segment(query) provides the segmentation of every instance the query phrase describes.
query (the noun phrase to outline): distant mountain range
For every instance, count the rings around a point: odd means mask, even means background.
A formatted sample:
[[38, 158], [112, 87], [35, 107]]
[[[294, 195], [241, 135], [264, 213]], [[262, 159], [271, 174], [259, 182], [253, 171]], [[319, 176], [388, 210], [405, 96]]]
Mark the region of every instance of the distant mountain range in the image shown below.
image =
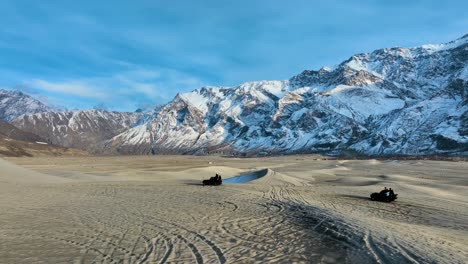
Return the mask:
[[66, 155], [79, 156], [88, 155], [87, 151], [67, 148], [55, 145], [48, 144], [46, 140], [32, 133], [26, 132], [19, 129], [3, 120], [0, 120], [0, 156], [18, 157], [23, 156], [59, 156]]
[[97, 153], [120, 154], [164, 154], [168, 153], [199, 154], [220, 153], [240, 155], [309, 153], [322, 153], [334, 155], [430, 155], [435, 154], [468, 155], [468, 34], [461, 38], [445, 44], [423, 46], [412, 48], [388, 48], [356, 55], [332, 68], [323, 68], [317, 71], [307, 70], [287, 80], [248, 82], [235, 87], [204, 87], [189, 93], [179, 94], [168, 104], [148, 112], [123, 113], [94, 110], [63, 112], [54, 111], [26, 95], [15, 92], [0, 91], [0, 118], [9, 121], [22, 130], [34, 133], [50, 142], [58, 145], [83, 148]]
[[70, 111], [58, 112], [52, 111], [33, 114], [26, 114], [14, 120], [12, 124], [25, 131], [34, 133], [44, 138], [50, 143], [66, 147], [80, 148], [95, 152], [101, 152], [97, 147], [100, 142], [111, 138], [126, 131], [136, 125], [142, 114], [138, 113], [118, 112], [112, 112], [101, 110], [81, 110], [77, 111]]
[[36, 99], [22, 92], [16, 91], [12, 91], [4, 90], [0, 89], [0, 119], [10, 122], [21, 116], [25, 114], [32, 114], [49, 111], [55, 110]]

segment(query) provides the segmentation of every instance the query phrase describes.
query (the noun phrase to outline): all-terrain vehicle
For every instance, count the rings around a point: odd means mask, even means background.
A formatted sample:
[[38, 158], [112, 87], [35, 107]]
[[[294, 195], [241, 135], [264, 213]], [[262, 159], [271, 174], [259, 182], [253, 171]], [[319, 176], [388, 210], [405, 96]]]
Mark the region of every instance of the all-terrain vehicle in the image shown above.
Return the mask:
[[217, 186], [222, 184], [222, 179], [220, 175], [216, 174], [216, 176], [212, 177], [208, 180], [203, 180], [202, 183], [203, 186], [208, 185], [210, 185]]
[[378, 201], [389, 202], [395, 201], [397, 198], [398, 194], [393, 193], [393, 191], [385, 190], [384, 191], [372, 193], [370, 196], [370, 199], [374, 201]]

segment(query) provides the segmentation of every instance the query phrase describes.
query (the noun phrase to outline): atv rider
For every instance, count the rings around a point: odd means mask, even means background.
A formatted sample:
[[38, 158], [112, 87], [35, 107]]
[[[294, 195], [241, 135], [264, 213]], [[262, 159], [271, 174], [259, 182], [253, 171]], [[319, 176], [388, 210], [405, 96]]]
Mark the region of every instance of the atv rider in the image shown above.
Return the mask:
[[215, 176], [210, 178], [210, 180], [211, 184], [216, 185], [221, 185], [222, 183], [221, 174], [220, 176], [217, 172]]
[[380, 196], [386, 200], [386, 201], [390, 201], [391, 197], [390, 199], [390, 191], [386, 188], [388, 187], [384, 187], [384, 191], [383, 189], [380, 193]]
[[389, 191], [387, 192], [389, 192], [389, 196], [391, 200], [393, 200], [395, 196], [394, 192], [391, 187], [390, 189], [389, 187]]
[[386, 194], [390, 191], [386, 188], [388, 187], [383, 187], [385, 188], [381, 191], [380, 192], [381, 195], [388, 195]]

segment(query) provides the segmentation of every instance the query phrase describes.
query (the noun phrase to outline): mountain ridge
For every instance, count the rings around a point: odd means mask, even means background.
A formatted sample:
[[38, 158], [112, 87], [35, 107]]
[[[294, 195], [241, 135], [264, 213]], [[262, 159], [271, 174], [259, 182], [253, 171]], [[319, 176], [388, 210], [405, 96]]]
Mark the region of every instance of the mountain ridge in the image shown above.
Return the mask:
[[110, 138], [124, 131], [134, 125], [140, 118], [142, 114], [129, 112], [112, 112], [104, 110], [90, 109], [92, 110], [60, 111], [54, 111], [42, 112], [30, 115], [23, 115], [13, 121], [13, 125], [25, 131], [32, 132], [44, 138], [50, 143], [66, 147], [79, 148], [89, 151], [95, 150], [95, 145], [102, 141]]
[[[63, 129], [62, 119], [70, 120], [67, 114], [49, 114], [41, 113], [27, 114], [13, 121], [14, 125], [27, 131], [40, 131], [39, 135], [61, 145], [92, 149], [94, 153], [117, 154], [198, 154], [221, 153], [239, 155], [313, 153], [323, 153], [331, 155], [364, 155], [369, 156], [402, 155], [468, 155], [468, 34], [456, 40], [443, 44], [405, 48], [399, 47], [379, 49], [368, 53], [356, 54], [333, 67], [323, 67], [318, 70], [305, 70], [287, 80], [247, 82], [233, 87], [206, 86], [187, 93], [179, 93], [168, 103], [151, 111], [135, 113], [126, 113], [119, 117], [104, 113], [103, 120], [114, 119], [119, 122], [103, 121], [103, 126], [98, 125], [74, 130], [67, 123], [67, 129], [71, 129], [75, 142], [70, 143], [66, 131], [57, 136], [55, 131]], [[103, 114], [97, 112], [76, 122], [91, 122], [93, 118], [101, 118]], [[88, 130], [95, 131], [89, 137]]]
[[[354, 55], [334, 68], [324, 67], [317, 71], [307, 70], [284, 81], [266, 81], [248, 82], [235, 87], [203, 87], [189, 93], [179, 94], [163, 108], [154, 119], [121, 134], [106, 142], [103, 149], [111, 153], [173, 153], [202, 154], [214, 152], [241, 153], [309, 153], [324, 152], [330, 154], [342, 155], [349, 152], [361, 155], [418, 155], [466, 153], [468, 139], [465, 133], [467, 129], [467, 92], [468, 60], [467, 35], [461, 38], [442, 45], [428, 45], [412, 48], [387, 48]], [[447, 133], [447, 128], [455, 127], [463, 133]], [[453, 124], [447, 124], [447, 118], [453, 120]], [[437, 114], [430, 114], [442, 110]]]
[[33, 114], [37, 113], [50, 111], [54, 111], [54, 108], [48, 106], [35, 98], [20, 91], [12, 90], [8, 90], [0, 89], [0, 120], [4, 120], [10, 122], [21, 116], [25, 114]]

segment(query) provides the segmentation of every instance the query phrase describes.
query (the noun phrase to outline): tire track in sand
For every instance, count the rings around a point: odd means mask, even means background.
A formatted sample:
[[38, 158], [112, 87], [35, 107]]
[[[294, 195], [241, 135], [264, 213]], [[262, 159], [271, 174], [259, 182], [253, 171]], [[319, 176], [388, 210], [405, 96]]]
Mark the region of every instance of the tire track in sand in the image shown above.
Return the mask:
[[152, 216], [148, 216], [150, 217], [161, 222], [163, 222], [172, 225], [177, 228], [181, 229], [193, 235], [200, 240], [207, 244], [216, 255], [219, 262], [219, 263], [223, 264], [226, 263], [226, 258], [223, 252], [215, 243], [196, 231], [193, 231], [182, 226], [176, 223], [161, 219], [156, 218]]

